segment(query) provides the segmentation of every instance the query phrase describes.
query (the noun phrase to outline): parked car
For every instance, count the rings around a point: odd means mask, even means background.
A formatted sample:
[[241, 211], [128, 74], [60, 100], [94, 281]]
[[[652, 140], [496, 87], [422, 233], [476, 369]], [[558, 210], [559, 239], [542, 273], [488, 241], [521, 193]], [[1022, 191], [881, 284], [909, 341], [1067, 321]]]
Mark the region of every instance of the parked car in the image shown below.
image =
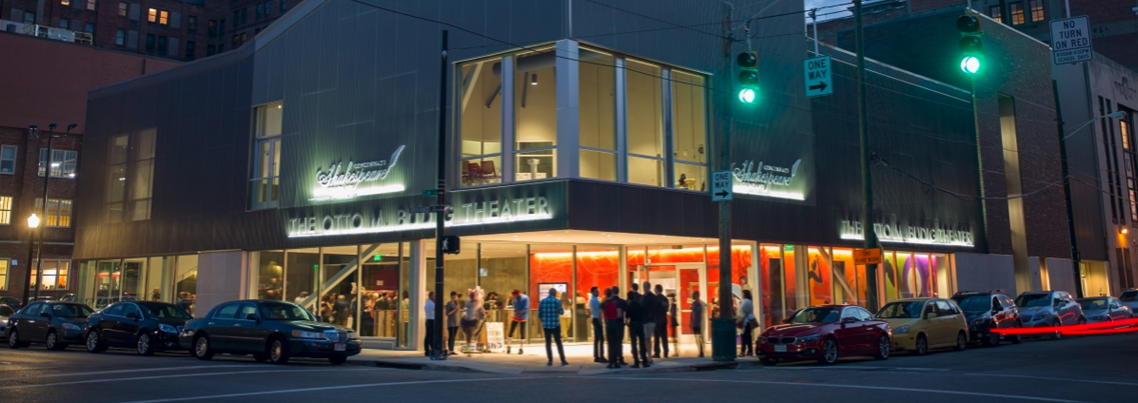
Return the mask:
[[1020, 309], [1023, 327], [1053, 327], [1054, 331], [1047, 333], [1051, 338], [1057, 340], [1062, 336], [1059, 327], [1087, 323], [1079, 304], [1065, 291], [1038, 291], [1036, 292], [1026, 292], [1019, 295], [1015, 300]]
[[6, 305], [10, 307], [15, 310], [18, 310], [24, 305], [20, 299], [16, 297], [0, 297], [0, 305]]
[[92, 310], [85, 305], [76, 303], [52, 301], [37, 301], [30, 304], [10, 317], [7, 332], [8, 346], [13, 349], [26, 347], [32, 343], [44, 343], [49, 350], [63, 350], [69, 344], [82, 342], [82, 330], [87, 317], [92, 314]]
[[1120, 321], [1133, 318], [1133, 313], [1131, 309], [1123, 305], [1118, 299], [1111, 297], [1094, 297], [1079, 299], [1076, 301], [1080, 306], [1086, 319], [1087, 323], [1094, 323]]
[[888, 322], [892, 330], [892, 346], [894, 350], [908, 350], [917, 355], [923, 355], [933, 348], [952, 347], [959, 351], [966, 348], [968, 341], [968, 326], [964, 314], [954, 301], [940, 298], [910, 298], [890, 302], [877, 312], [876, 318]]
[[160, 302], [128, 301], [113, 304], [89, 317], [86, 322], [85, 331], [85, 345], [88, 351], [94, 353], [105, 351], [109, 347], [134, 349], [139, 355], [152, 355], [157, 351], [176, 350], [183, 349], [178, 342], [178, 335], [185, 323], [193, 317], [175, 305]]
[[0, 337], [7, 337], [6, 331], [9, 317], [15, 314], [15, 309], [7, 305], [0, 305]]
[[999, 291], [989, 292], [958, 292], [952, 298], [963, 311], [968, 324], [970, 341], [978, 341], [987, 346], [997, 346], [1002, 339], [1017, 344], [1022, 343], [1022, 337], [1018, 334], [1001, 337], [1000, 333], [992, 330], [999, 329], [1019, 328], [1021, 326], [1020, 319], [1020, 312], [1014, 301], [1008, 296]]
[[1138, 289], [1131, 289], [1126, 291], [1125, 291], [1120, 295], [1119, 300], [1123, 306], [1129, 307], [1132, 313], [1138, 314]]
[[179, 337], [180, 344], [200, 360], [210, 360], [215, 353], [250, 354], [258, 361], [269, 361], [275, 364], [285, 364], [293, 357], [326, 358], [334, 365], [343, 364], [349, 356], [360, 354], [361, 344], [357, 333], [344, 327], [317, 321], [311, 313], [294, 303], [264, 300], [244, 300], [224, 303], [214, 308], [203, 317], [188, 321]]
[[890, 325], [885, 321], [877, 320], [865, 309], [857, 306], [835, 305], [824, 305], [802, 309], [784, 321], [782, 325], [773, 326], [764, 331], [759, 338], [759, 350], [763, 364], [771, 365], [782, 360], [808, 360], [815, 359], [827, 365], [836, 363], [840, 357], [863, 355], [871, 355], [878, 359], [883, 360], [889, 357], [892, 343], [890, 339]]

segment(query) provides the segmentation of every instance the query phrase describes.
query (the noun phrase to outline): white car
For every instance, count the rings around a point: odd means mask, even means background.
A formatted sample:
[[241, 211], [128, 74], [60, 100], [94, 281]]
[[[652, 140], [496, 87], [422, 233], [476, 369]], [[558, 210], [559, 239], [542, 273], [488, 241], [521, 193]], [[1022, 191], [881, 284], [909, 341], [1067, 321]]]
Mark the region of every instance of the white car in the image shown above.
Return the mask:
[[8, 318], [15, 313], [15, 310], [7, 305], [0, 305], [0, 337], [7, 338], [7, 332]]

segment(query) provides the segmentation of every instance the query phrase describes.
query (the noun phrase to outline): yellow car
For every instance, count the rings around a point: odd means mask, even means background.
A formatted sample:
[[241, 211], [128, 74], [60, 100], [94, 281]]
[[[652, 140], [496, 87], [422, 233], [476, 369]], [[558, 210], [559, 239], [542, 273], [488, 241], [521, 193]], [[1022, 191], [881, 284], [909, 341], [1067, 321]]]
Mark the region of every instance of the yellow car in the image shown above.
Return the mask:
[[875, 318], [889, 323], [892, 330], [893, 350], [908, 350], [917, 355], [925, 355], [930, 348], [953, 347], [958, 351], [966, 349], [968, 338], [968, 331], [966, 319], [962, 311], [952, 299], [937, 298], [909, 298], [890, 302], [880, 309]]

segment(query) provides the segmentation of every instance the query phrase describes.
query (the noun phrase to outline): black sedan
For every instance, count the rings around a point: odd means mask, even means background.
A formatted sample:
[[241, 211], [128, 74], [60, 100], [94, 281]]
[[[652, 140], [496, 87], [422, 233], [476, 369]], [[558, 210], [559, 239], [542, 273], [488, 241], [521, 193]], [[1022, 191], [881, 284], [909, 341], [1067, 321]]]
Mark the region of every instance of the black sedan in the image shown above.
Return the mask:
[[361, 353], [361, 343], [356, 333], [350, 329], [326, 323], [318, 322], [314, 316], [298, 305], [288, 302], [261, 300], [245, 300], [224, 303], [214, 308], [204, 317], [187, 322], [179, 338], [182, 347], [188, 348], [195, 357], [201, 360], [210, 360], [215, 353], [250, 354], [258, 361], [269, 361], [275, 364], [286, 364], [291, 357], [326, 358], [334, 365], [345, 363], [347, 357]]
[[32, 343], [44, 343], [49, 350], [61, 350], [66, 348], [68, 344], [83, 342], [82, 330], [86, 319], [92, 314], [92, 310], [85, 305], [71, 302], [53, 302], [33, 302], [10, 317], [7, 332], [8, 344], [11, 349], [26, 347]]
[[192, 316], [177, 306], [168, 303], [136, 301], [126, 301], [113, 304], [90, 316], [85, 324], [85, 344], [88, 351], [94, 353], [105, 351], [109, 347], [134, 349], [139, 355], [151, 355], [157, 351], [182, 349], [177, 340], [179, 331]]

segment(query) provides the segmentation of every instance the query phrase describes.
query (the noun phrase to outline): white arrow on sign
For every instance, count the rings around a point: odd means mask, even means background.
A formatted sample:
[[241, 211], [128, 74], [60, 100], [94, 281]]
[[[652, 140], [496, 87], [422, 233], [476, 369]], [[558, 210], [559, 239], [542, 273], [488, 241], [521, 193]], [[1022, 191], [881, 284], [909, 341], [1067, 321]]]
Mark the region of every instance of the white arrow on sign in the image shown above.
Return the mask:
[[733, 197], [733, 174], [729, 171], [716, 171], [712, 173], [712, 180], [711, 193], [713, 202], [720, 202], [731, 201]]

